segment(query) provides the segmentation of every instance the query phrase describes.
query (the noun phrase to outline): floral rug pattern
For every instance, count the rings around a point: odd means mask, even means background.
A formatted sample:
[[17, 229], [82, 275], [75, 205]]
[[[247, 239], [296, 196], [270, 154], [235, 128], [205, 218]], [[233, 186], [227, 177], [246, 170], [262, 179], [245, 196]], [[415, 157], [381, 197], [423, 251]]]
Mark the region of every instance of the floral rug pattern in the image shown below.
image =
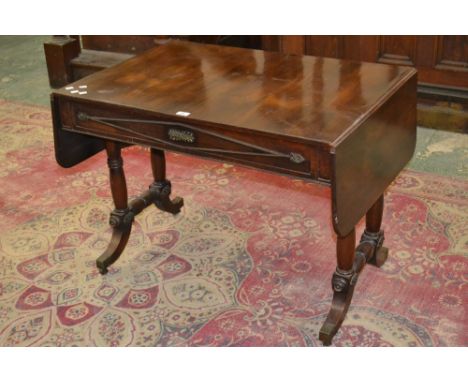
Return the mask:
[[[168, 176], [173, 185], [173, 195], [184, 196], [185, 206], [179, 215], [173, 216], [150, 207], [137, 217], [126, 250], [105, 276], [99, 275], [94, 262], [107, 245], [111, 232], [108, 225], [108, 215], [112, 208], [105, 159], [103, 153], [71, 169], [61, 169], [54, 160], [50, 113], [48, 109], [0, 100], [0, 346], [319, 346], [318, 332], [330, 306], [332, 293], [330, 280], [335, 266], [335, 240], [330, 219], [329, 189], [305, 181], [231, 165], [168, 153]], [[466, 310], [468, 299], [468, 183], [461, 180], [405, 170], [388, 190], [383, 223], [391, 255], [381, 270], [368, 266], [361, 275], [348, 316], [334, 340], [335, 346], [467, 346], [468, 320]], [[152, 182], [148, 154], [144, 149], [130, 148], [123, 151], [130, 196], [136, 196]]]

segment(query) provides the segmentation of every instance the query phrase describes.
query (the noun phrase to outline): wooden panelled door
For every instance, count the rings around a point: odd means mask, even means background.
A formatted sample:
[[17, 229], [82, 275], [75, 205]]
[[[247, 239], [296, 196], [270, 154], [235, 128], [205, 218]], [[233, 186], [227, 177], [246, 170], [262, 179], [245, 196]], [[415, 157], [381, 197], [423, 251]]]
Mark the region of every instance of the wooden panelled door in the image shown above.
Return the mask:
[[468, 88], [468, 36], [264, 36], [264, 47], [269, 50], [278, 50], [288, 53], [302, 54], [376, 62], [403, 65], [409, 65], [417, 67], [419, 71], [419, 82], [447, 87], [455, 87]]

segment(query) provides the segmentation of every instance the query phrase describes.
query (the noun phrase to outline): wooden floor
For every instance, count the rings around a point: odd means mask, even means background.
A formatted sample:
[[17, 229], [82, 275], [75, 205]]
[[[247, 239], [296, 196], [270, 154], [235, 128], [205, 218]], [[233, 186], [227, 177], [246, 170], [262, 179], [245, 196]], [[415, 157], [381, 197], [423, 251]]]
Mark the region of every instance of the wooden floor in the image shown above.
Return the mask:
[[[50, 89], [48, 83], [42, 44], [49, 36], [0, 36], [0, 50], [2, 54], [0, 58], [0, 99], [15, 100], [31, 104], [48, 106]], [[468, 135], [426, 128], [419, 127], [416, 151], [412, 161], [408, 165], [409, 169], [468, 179]]]

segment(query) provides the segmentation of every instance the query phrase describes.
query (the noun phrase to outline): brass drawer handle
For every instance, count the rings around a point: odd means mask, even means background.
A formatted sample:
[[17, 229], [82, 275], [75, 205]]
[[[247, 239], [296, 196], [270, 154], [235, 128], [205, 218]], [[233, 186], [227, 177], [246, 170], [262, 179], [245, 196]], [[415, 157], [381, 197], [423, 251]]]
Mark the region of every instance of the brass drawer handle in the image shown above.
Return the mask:
[[193, 143], [195, 142], [195, 137], [193, 133], [193, 132], [186, 130], [181, 130], [173, 128], [168, 129], [168, 136], [170, 140], [178, 142]]

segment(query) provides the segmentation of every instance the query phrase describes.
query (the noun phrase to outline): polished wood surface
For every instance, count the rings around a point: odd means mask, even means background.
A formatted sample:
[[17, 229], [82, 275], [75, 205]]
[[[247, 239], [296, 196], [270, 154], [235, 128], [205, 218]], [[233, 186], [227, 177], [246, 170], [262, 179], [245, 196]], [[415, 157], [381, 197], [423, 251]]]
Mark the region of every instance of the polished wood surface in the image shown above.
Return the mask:
[[89, 75], [95, 72], [114, 65], [154, 47], [166, 43], [172, 39], [178, 39], [205, 43], [248, 48], [261, 48], [261, 36], [255, 36], [235, 35], [231, 36], [201, 35], [182, 36], [154, 35], [135, 36], [127, 35], [90, 35], [74, 36], [58, 35], [43, 44], [45, 53], [50, 85], [54, 88], [60, 87]]
[[[131, 144], [136, 143], [193, 154], [195, 145], [196, 154], [236, 162], [277, 172], [281, 172], [331, 184], [334, 228], [342, 237], [348, 233], [411, 158], [415, 143], [416, 73], [414, 69], [378, 64], [292, 55], [177, 41], [148, 51], [137, 57], [73, 83], [73, 90], [63, 88], [54, 92], [62, 110], [56, 132], [81, 132], [93, 136], [116, 140]], [[169, 128], [165, 125], [149, 124], [152, 119], [163, 123], [182, 124], [183, 128], [196, 129], [193, 143], [166, 144]], [[140, 118], [139, 122], [122, 122], [127, 131], [124, 135], [114, 124], [79, 118], [81, 114], [109, 118]], [[244, 154], [259, 144], [264, 148], [285, 154], [283, 158], [267, 156]], [[301, 162], [291, 161], [287, 153], [296, 153], [305, 159]], [[70, 151], [60, 147], [69, 143], [56, 141], [59, 150], [65, 154]], [[177, 116], [178, 111], [191, 113], [186, 117]], [[86, 86], [85, 94], [75, 93], [81, 87]], [[231, 152], [212, 152], [220, 147]], [[74, 163], [73, 159], [64, 158], [66, 163]], [[363, 177], [372, 181], [362, 182]], [[240, 156], [232, 152], [244, 152]]]
[[63, 88], [56, 93], [80, 102], [93, 101], [143, 110], [174, 117], [179, 110], [191, 113], [187, 120], [196, 120], [298, 138], [302, 141], [307, 140], [320, 141], [332, 144], [359, 118], [364, 118], [369, 111], [378, 106], [415, 73], [413, 69], [408, 68], [311, 57], [301, 57], [268, 52], [174, 41], [144, 53], [123, 63], [74, 83], [78, 86], [88, 84], [87, 95], [74, 95]]
[[280, 36], [265, 35], [260, 36], [119, 36], [57, 36], [44, 44], [51, 87], [57, 88], [114, 65], [154, 47], [166, 43], [171, 39], [185, 39], [191, 41], [268, 50], [301, 55], [305, 54], [315, 56], [413, 66], [418, 69], [418, 125], [421, 126], [458, 132], [468, 132], [468, 36], [300, 36], [296, 35]]
[[[412, 76], [399, 90], [397, 94], [380, 108], [378, 113], [372, 115], [338, 144], [334, 150], [333, 161], [333, 182], [332, 193], [334, 214], [333, 221], [336, 230], [343, 235], [350, 231], [355, 225], [358, 217], [364, 215], [385, 188], [386, 189], [412, 157], [416, 142], [416, 76]], [[372, 179], [372, 182], [366, 182], [362, 179]]]
[[403, 35], [384, 35], [380, 36], [364, 35], [345, 36], [341, 35], [302, 36], [287, 35], [289, 36], [262, 36], [262, 48], [268, 50], [294, 54], [326, 57], [411, 66], [418, 70], [418, 125], [421, 126], [458, 132], [468, 133], [468, 36], [464, 35], [417, 36]]

